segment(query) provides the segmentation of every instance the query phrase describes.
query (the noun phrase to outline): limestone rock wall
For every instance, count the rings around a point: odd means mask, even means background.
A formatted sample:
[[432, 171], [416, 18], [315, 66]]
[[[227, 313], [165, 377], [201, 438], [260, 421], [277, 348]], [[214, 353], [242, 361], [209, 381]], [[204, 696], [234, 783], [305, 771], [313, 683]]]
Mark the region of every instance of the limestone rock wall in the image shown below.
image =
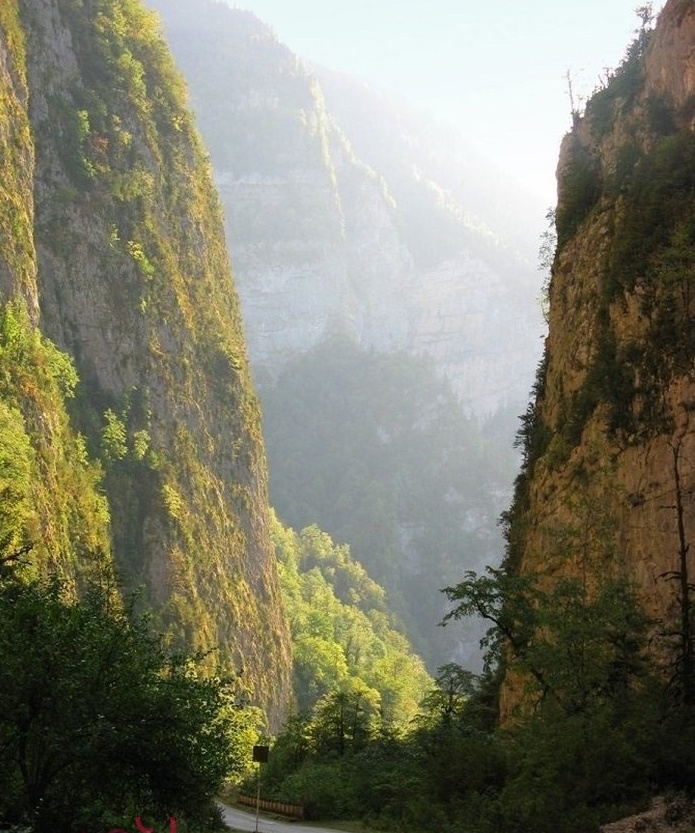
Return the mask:
[[[75, 423], [104, 465], [116, 563], [127, 586], [143, 586], [160, 624], [176, 643], [210, 652], [209, 663], [228, 673], [240, 672], [252, 698], [266, 709], [273, 726], [278, 726], [290, 698], [290, 648], [268, 527], [267, 474], [258, 407], [251, 381], [237, 298], [226, 249], [220, 208], [205, 153], [186, 105], [185, 91], [152, 15], [136, 0], [110, 0], [84, 5], [61, 0], [19, 0], [18, 9], [26, 55], [26, 88], [17, 69], [0, 60], [0, 72], [14, 74], [15, 100], [28, 99], [28, 118], [16, 120], [16, 130], [30, 134], [22, 175], [31, 185], [33, 204], [32, 242], [36, 250], [36, 303], [43, 332], [74, 359], [81, 381], [74, 410]], [[121, 441], [106, 448], [102, 436], [110, 421]]]
[[248, 13], [220, 4], [149, 0], [162, 17], [167, 38], [186, 77], [203, 136], [208, 145], [226, 217], [226, 231], [239, 288], [250, 357], [255, 369], [276, 374], [290, 358], [308, 351], [329, 334], [349, 334], [361, 347], [430, 354], [473, 413], [487, 415], [505, 403], [524, 407], [544, 328], [536, 300], [541, 280], [536, 267], [537, 228], [528, 234], [526, 251], [518, 248], [513, 229], [527, 225], [522, 212], [495, 225], [495, 212], [481, 217], [485, 200], [519, 205], [512, 183], [499, 182], [485, 164], [470, 159], [466, 148], [445, 146], [437, 133], [369, 90], [354, 98], [354, 82], [308, 65], [277, 40], [271, 29]]
[[[692, 3], [669, 0], [653, 32], [643, 33], [608, 86], [588, 103], [586, 113], [563, 142], [559, 161], [558, 250], [553, 270], [545, 368], [538, 380], [529, 460], [517, 499], [510, 562], [514, 569], [547, 577], [588, 574], [595, 583], [609, 576], [626, 575], [638, 584], [648, 612], [662, 623], [672, 621], [677, 612], [677, 583], [665, 580], [668, 573], [679, 569], [679, 549], [695, 537], [695, 346], [692, 338], [695, 309], [695, 273], [692, 268], [691, 202], [686, 197], [693, 172], [692, 84], [695, 49], [695, 9]], [[522, 694], [511, 680], [503, 690], [502, 711], [507, 716]], [[678, 491], [683, 504], [685, 541], [680, 540], [677, 515]]]

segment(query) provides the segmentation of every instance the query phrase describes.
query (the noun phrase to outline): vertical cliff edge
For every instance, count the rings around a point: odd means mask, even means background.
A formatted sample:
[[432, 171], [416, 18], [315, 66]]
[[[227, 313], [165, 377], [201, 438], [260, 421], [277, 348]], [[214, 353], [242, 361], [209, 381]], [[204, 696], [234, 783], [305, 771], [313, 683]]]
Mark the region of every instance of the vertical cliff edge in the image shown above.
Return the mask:
[[[510, 516], [508, 563], [513, 572], [553, 577], [586, 576], [594, 582], [622, 575], [636, 582], [648, 612], [663, 622], [673, 622], [679, 614], [678, 583], [667, 578], [682, 569], [680, 559], [695, 530], [695, 381], [693, 377], [695, 354], [695, 201], [695, 8], [692, 2], [668, 0], [653, 30], [645, 25], [627, 52], [624, 62], [595, 93], [563, 142], [558, 166], [557, 247], [550, 289], [550, 320], [545, 356], [539, 368], [532, 402], [522, 422], [524, 464]], [[507, 714], [521, 694], [510, 681], [503, 691], [502, 714]]]
[[[103, 490], [108, 504], [99, 523], [110, 535], [114, 562], [127, 587], [144, 587], [147, 600], [176, 641], [211, 653], [210, 662], [241, 673], [250, 691], [276, 725], [289, 698], [290, 649], [268, 529], [267, 475], [258, 408], [250, 377], [236, 293], [228, 263], [220, 211], [207, 160], [188, 111], [184, 89], [152, 16], [134, 0], [11, 0], [0, 9], [1, 166], [0, 279], [3, 300], [19, 306], [39, 340], [49, 339], [75, 366], [79, 379], [74, 396], [66, 395], [60, 420], [76, 449], [75, 466], [91, 471], [96, 498]], [[23, 535], [35, 543], [35, 558], [46, 570], [63, 556], [49, 541], [54, 512], [43, 505]], [[34, 456], [53, 441], [45, 426], [56, 419], [53, 413], [36, 414], [27, 392], [14, 387]], [[85, 525], [67, 523], [65, 550], [79, 563], [91, 557], [95, 546], [75, 547]], [[66, 481], [58, 478], [46, 494], [60, 502]], [[33, 469], [34, 480], [45, 484], [51, 465]], [[108, 558], [109, 542], [101, 543], [102, 557]]]

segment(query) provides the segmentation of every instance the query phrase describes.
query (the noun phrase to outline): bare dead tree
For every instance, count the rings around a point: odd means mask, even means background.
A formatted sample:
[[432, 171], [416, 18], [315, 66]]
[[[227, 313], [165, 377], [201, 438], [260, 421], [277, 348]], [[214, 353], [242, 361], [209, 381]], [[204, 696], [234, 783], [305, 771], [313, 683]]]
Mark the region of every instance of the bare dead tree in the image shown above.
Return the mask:
[[569, 69], [565, 72], [565, 77], [567, 84], [568, 95], [570, 100], [571, 114], [574, 127], [578, 124], [580, 117], [580, 111], [576, 104], [574, 94], [571, 74]]

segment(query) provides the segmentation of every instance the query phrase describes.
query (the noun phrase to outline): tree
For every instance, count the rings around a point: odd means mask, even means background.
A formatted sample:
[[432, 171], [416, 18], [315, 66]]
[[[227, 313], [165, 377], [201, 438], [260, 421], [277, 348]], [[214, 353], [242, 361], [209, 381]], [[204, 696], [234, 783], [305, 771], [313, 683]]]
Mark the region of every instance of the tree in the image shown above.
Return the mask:
[[415, 731], [408, 742], [414, 752], [423, 784], [421, 795], [427, 797], [425, 802], [420, 799], [422, 809], [434, 799], [443, 806], [454, 806], [464, 828], [478, 821], [475, 808], [470, 819], [464, 805], [471, 801], [471, 796], [480, 796], [498, 787], [503, 777], [502, 760], [492, 730], [495, 715], [487, 703], [489, 675], [477, 676], [453, 662], [439, 668], [434, 687], [423, 700]]
[[692, 710], [695, 705], [695, 635], [693, 631], [693, 601], [692, 596], [695, 591], [695, 585], [691, 580], [688, 559], [691, 544], [687, 539], [685, 523], [684, 502], [684, 489], [681, 471], [681, 440], [671, 446], [675, 504], [671, 507], [676, 513], [678, 541], [678, 565], [676, 570], [666, 572], [660, 577], [677, 582], [678, 627], [661, 635], [676, 641], [674, 667], [675, 671], [672, 683], [677, 691], [679, 699], [686, 711]]
[[599, 587], [591, 588], [585, 579], [544, 580], [543, 587], [539, 576], [512, 576], [490, 569], [485, 577], [469, 574], [464, 582], [444, 592], [458, 604], [447, 617], [454, 620], [477, 612], [492, 624], [487, 640], [494, 651], [493, 658], [514, 672], [514, 686], [524, 686], [516, 721], [497, 732], [507, 757], [507, 776], [497, 801], [497, 830], [582, 831], [596, 824], [607, 807], [636, 799], [648, 790], [664, 735], [660, 727], [659, 690], [650, 672], [645, 653], [649, 623], [627, 581], [604, 579]]
[[421, 706], [427, 719], [439, 721], [448, 727], [456, 717], [462, 714], [470, 697], [475, 692], [477, 676], [455, 663], [447, 663], [437, 669], [434, 688], [423, 699]]
[[649, 29], [654, 19], [653, 7], [653, 3], [648, 3], [635, 9], [635, 14], [641, 19], [641, 26], [637, 33], [641, 36], [644, 37], [646, 33]]
[[0, 564], [13, 560], [14, 554], [28, 546], [25, 530], [32, 515], [32, 508], [30, 499], [33, 452], [20, 412], [4, 402], [0, 402]]
[[[467, 571], [463, 581], [454, 586], [446, 587], [443, 591], [449, 601], [456, 602], [456, 606], [443, 618], [442, 625], [446, 625], [451, 621], [473, 616], [477, 616], [492, 624], [480, 645], [486, 649], [485, 662], [487, 670], [501, 663], [506, 656], [522, 658], [525, 654], [536, 625], [535, 600], [537, 590], [534, 580], [528, 576], [515, 576], [502, 569], [487, 567], [485, 574], [480, 575], [473, 571]], [[533, 674], [538, 672], [529, 669]]]
[[547, 227], [541, 235], [538, 256], [538, 267], [543, 275], [543, 279], [539, 301], [542, 315], [545, 323], [549, 324], [550, 300], [550, 287], [552, 276], [552, 269], [557, 249], [557, 238], [555, 208], [549, 208], [546, 212], [545, 218], [547, 222]]
[[143, 619], [132, 622], [128, 614], [102, 591], [90, 591], [82, 601], [69, 601], [61, 584], [22, 583], [12, 576], [0, 584], [0, 778], [0, 819], [31, 824], [35, 831], [107, 828], [130, 824], [135, 816], [159, 819], [170, 816], [197, 821], [209, 816], [212, 797], [234, 765], [235, 737], [240, 731], [230, 690], [223, 680], [199, 677], [194, 657], [167, 657], [160, 640], [150, 635]]
[[379, 702], [379, 694], [356, 681], [352, 684], [348, 683], [342, 689], [329, 692], [317, 703], [313, 711], [311, 726], [311, 737], [315, 750], [321, 754], [333, 752], [341, 757], [365, 746], [374, 733], [374, 725], [377, 717]]
[[450, 601], [457, 601], [457, 606], [446, 616], [445, 621], [477, 614], [492, 624], [484, 640], [488, 648], [487, 663], [501, 662], [519, 672], [527, 681], [525, 698], [528, 705], [537, 706], [549, 699], [567, 715], [586, 710], [597, 699], [628, 695], [631, 682], [647, 672], [644, 652], [649, 622], [639, 605], [634, 589], [623, 580], [606, 581], [592, 593], [584, 580], [568, 578], [558, 580], [547, 590], [541, 588], [536, 576], [510, 576], [505, 571], [488, 568], [488, 575], [480, 576], [470, 572], [462, 583], [444, 590]]

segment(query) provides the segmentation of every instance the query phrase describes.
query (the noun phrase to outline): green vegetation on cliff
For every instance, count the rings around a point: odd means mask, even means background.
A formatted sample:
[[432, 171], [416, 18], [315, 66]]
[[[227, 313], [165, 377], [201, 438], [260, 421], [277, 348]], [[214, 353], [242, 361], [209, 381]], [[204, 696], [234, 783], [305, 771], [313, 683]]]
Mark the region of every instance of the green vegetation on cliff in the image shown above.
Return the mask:
[[587, 104], [583, 128], [570, 138], [560, 171], [557, 219], [559, 259], [564, 249], [593, 226], [605, 228], [604, 240], [596, 256], [598, 303], [590, 305], [595, 317], [592, 355], [580, 387], [567, 396], [559, 415], [552, 464], [563, 463], [579, 442], [589, 419], [598, 411], [604, 412], [610, 432], [628, 444], [638, 444], [671, 429], [673, 417], [664, 391], [675, 376], [689, 371], [695, 359], [695, 341], [691, 324], [692, 267], [695, 217], [690, 197], [695, 179], [695, 144], [690, 127], [691, 102], [678, 109], [664, 91], [656, 92], [646, 84], [646, 55], [654, 33], [643, 27], [620, 66]]
[[291, 628], [294, 662], [294, 678], [297, 709], [301, 712], [315, 706], [320, 699], [335, 692], [352, 693], [358, 692], [378, 710], [384, 725], [404, 728], [416, 714], [418, 705], [431, 682], [421, 660], [414, 655], [388, 608], [385, 592], [351, 556], [347, 546], [336, 546], [328, 535], [314, 526], [297, 533], [274, 522], [274, 535], [283, 593]]
[[110, 567], [109, 506], [101, 490], [101, 467], [89, 459], [83, 438], [73, 431], [67, 410], [67, 403], [73, 397], [77, 378], [73, 363], [31, 324], [26, 309], [21, 302], [6, 303], [0, 312], [0, 481], [2, 501], [0, 508], [0, 547], [4, 554], [31, 549], [34, 570], [62, 575], [73, 580], [98, 573]]
[[0, 73], [0, 157], [2, 161], [2, 176], [0, 180], [0, 286], [6, 287], [9, 293], [21, 292], [27, 299], [33, 298], [35, 291], [35, 254], [32, 234], [33, 214], [32, 174], [33, 170], [33, 144], [26, 105], [28, 94], [27, 88], [25, 35], [20, 22], [18, 0], [9, 0], [0, 7], [0, 45], [6, 57], [5, 72]]
[[[3, 6], [0, 25], [14, 51], [13, 76], [4, 82], [1, 103], [11, 124], [0, 136], [7, 147], [27, 149], [2, 156], [9, 176], [2, 179], [22, 202], [23, 235], [33, 246], [22, 247], [25, 265], [14, 249], [3, 247], [10, 276], [0, 275], [8, 295], [19, 291], [46, 336], [70, 357], [81, 381], [69, 405], [71, 431], [80, 433], [82, 453], [102, 464], [101, 499], [110, 516], [110, 542], [118, 574], [128, 587], [143, 587], [142, 601], [174, 644], [207, 652], [210, 671], [219, 663], [232, 675], [242, 669], [250, 698], [267, 709], [271, 723], [278, 724], [289, 699], [289, 639], [268, 530], [267, 478], [258, 406], [249, 375], [237, 298], [229, 266], [220, 212], [207, 158], [187, 107], [185, 88], [160, 35], [157, 19], [136, 0], [23, 0]], [[30, 286], [18, 278], [20, 267], [36, 282]], [[6, 224], [0, 216], [0, 242]], [[10, 234], [15, 246], [24, 238]]]

